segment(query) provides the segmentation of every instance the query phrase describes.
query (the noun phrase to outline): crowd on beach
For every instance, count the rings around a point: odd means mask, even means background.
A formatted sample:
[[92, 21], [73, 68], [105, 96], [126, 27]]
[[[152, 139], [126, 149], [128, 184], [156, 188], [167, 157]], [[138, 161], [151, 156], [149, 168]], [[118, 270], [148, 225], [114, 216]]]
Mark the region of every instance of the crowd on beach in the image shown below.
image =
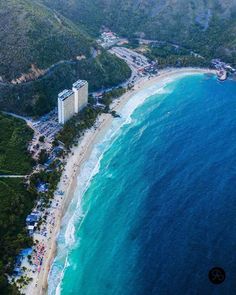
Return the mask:
[[44, 253], [45, 255], [46, 249], [44, 243], [42, 242], [37, 245], [33, 251], [32, 260], [32, 264], [36, 267], [38, 272], [40, 272], [43, 261]]
[[[51, 206], [44, 211], [44, 219], [41, 225], [37, 227], [34, 231], [32, 235], [34, 243], [30, 252], [29, 251], [23, 254], [21, 258], [20, 264], [18, 266], [18, 272], [14, 274], [13, 278], [15, 278], [16, 284], [22, 272], [32, 279], [31, 287], [37, 287], [38, 283], [38, 276], [44, 268], [44, 261], [48, 251], [49, 245], [51, 238], [55, 225], [58, 212], [61, 210], [61, 203], [63, 199], [64, 191], [58, 191], [55, 193], [55, 197], [52, 201]], [[22, 291], [27, 294], [33, 294], [32, 291], [27, 291], [28, 287], [30, 287], [30, 283], [28, 286], [22, 286], [18, 284], [18, 286]], [[67, 185], [67, 181], [63, 184]]]

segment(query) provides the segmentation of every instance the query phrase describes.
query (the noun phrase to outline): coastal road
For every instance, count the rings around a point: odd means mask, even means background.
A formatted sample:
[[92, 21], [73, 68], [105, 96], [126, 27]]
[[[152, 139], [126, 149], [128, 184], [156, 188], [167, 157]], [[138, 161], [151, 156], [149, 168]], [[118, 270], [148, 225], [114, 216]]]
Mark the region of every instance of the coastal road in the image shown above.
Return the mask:
[[0, 175], [0, 178], [25, 178], [29, 175]]

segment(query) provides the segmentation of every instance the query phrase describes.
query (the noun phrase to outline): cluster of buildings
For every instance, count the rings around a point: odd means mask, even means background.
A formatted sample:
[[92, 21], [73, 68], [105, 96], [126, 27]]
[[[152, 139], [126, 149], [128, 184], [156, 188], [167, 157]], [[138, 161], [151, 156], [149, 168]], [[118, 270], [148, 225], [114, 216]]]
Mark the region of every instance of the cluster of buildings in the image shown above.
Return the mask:
[[102, 47], [107, 48], [108, 48], [116, 44], [119, 40], [119, 39], [116, 34], [111, 31], [106, 31], [101, 34], [99, 39], [97, 40], [98, 44], [100, 44]]
[[34, 231], [36, 230], [38, 223], [38, 222], [40, 219], [40, 212], [36, 211], [33, 211], [32, 213], [27, 216], [26, 221], [27, 229], [29, 233], [30, 236], [32, 236]]
[[76, 114], [80, 112], [83, 108], [87, 106], [88, 102], [88, 82], [83, 80], [79, 80], [73, 84], [72, 89], [68, 90], [67, 89], [58, 94], [58, 120], [60, 124], [63, 124], [71, 118]]
[[117, 34], [113, 32], [108, 29], [101, 34], [99, 39], [97, 40], [98, 44], [102, 46], [102, 47], [106, 49], [111, 47], [115, 45], [122, 45], [127, 44], [129, 43], [127, 39], [125, 38], [120, 38]]
[[223, 81], [227, 79], [228, 75], [228, 74], [232, 74], [236, 72], [236, 69], [235, 69], [228, 64], [224, 62], [219, 59], [213, 59], [212, 62], [212, 64], [217, 71], [217, 76], [220, 81]]

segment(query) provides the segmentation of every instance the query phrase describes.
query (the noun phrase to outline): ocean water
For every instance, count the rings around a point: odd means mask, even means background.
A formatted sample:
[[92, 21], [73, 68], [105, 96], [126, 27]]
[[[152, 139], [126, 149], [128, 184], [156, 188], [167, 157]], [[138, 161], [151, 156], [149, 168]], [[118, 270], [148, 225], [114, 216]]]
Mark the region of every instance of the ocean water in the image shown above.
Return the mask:
[[[49, 276], [49, 294], [76, 295], [173, 295], [236, 294], [236, 99], [236, 83], [230, 80], [220, 84], [215, 78], [202, 75], [191, 75], [163, 82], [137, 94], [122, 111], [122, 119], [116, 119], [104, 139], [97, 144], [89, 160], [84, 166], [78, 180], [78, 186], [71, 204], [63, 221], [62, 229], [58, 238], [58, 251]], [[226, 279], [221, 285], [213, 285], [208, 278], [208, 271], [215, 266], [225, 269]]]

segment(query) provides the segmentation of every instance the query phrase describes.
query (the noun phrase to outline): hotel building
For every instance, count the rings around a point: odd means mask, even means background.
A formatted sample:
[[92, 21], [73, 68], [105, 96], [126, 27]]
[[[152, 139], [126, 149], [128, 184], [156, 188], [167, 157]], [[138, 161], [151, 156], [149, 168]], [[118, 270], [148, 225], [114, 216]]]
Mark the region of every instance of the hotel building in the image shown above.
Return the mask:
[[79, 80], [73, 84], [73, 88], [72, 88], [74, 92], [75, 98], [75, 113], [77, 113], [80, 111], [87, 105], [88, 101], [88, 82], [83, 80]]
[[58, 94], [58, 119], [60, 124], [64, 124], [67, 121], [74, 116], [74, 114], [79, 112], [80, 111], [87, 105], [88, 101], [88, 85], [87, 81], [79, 80], [73, 84], [73, 90], [65, 90]]

